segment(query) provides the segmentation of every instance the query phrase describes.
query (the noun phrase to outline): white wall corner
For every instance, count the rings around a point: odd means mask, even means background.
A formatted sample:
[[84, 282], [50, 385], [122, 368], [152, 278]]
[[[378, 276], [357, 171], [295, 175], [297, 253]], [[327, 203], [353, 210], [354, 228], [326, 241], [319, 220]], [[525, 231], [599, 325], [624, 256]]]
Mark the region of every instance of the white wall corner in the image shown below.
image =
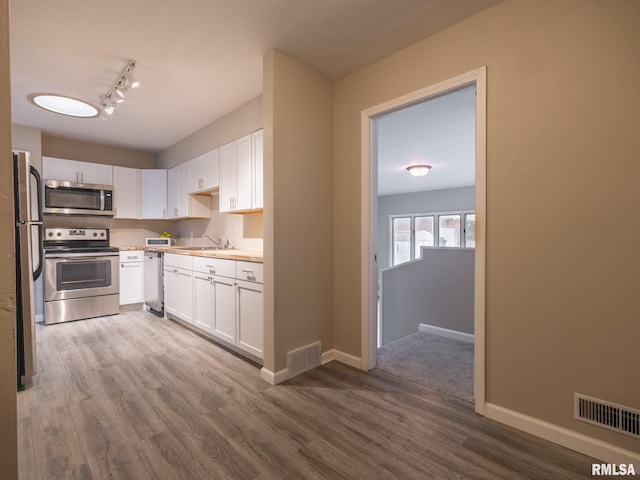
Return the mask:
[[431, 325], [420, 323], [419, 326], [419, 331], [436, 335], [457, 340], [469, 343], [474, 343], [474, 335], [458, 331], [443, 328]]
[[362, 369], [362, 362], [361, 358], [346, 353], [335, 349], [333, 349], [322, 353], [321, 358], [321, 364], [323, 365], [332, 361], [335, 360], [358, 369]]
[[488, 418], [549, 441], [594, 458], [606, 463], [621, 464], [633, 463], [636, 469], [640, 470], [640, 454], [616, 446], [588, 436], [538, 419], [491, 403], [485, 403], [485, 416]]
[[289, 372], [288, 367], [275, 373], [263, 367], [260, 371], [260, 375], [263, 380], [272, 385], [276, 385], [285, 381], [289, 378]]

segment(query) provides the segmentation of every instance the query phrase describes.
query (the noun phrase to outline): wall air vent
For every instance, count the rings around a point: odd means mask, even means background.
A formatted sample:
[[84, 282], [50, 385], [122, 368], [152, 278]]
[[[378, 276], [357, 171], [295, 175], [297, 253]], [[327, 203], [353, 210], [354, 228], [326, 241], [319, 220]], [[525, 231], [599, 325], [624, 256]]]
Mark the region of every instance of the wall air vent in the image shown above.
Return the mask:
[[316, 343], [291, 351], [287, 353], [287, 359], [289, 374], [289, 378], [290, 378], [321, 365], [321, 342], [316, 342]]
[[632, 436], [640, 439], [640, 410], [634, 409], [613, 403], [589, 397], [575, 392], [574, 397], [574, 418], [578, 420]]

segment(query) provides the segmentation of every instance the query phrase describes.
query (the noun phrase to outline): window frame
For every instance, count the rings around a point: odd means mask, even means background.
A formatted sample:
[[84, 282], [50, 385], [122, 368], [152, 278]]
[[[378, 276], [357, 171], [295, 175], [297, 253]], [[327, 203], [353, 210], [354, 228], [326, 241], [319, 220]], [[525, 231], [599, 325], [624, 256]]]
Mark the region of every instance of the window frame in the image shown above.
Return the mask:
[[[467, 239], [466, 224], [467, 215], [476, 215], [475, 209], [464, 209], [462, 210], [454, 210], [429, 212], [394, 214], [389, 214], [389, 224], [388, 228], [389, 242], [389, 267], [399, 265], [420, 259], [415, 254], [415, 221], [416, 217], [433, 217], [433, 230], [434, 246], [426, 248], [439, 248], [443, 249], [460, 248], [468, 248], [473, 249], [476, 247], [467, 247], [466, 244]], [[410, 258], [407, 262], [395, 263], [394, 240], [394, 220], [397, 218], [410, 218]], [[448, 247], [439, 245], [440, 216], [448, 216], [451, 215], [460, 215], [460, 247]]]

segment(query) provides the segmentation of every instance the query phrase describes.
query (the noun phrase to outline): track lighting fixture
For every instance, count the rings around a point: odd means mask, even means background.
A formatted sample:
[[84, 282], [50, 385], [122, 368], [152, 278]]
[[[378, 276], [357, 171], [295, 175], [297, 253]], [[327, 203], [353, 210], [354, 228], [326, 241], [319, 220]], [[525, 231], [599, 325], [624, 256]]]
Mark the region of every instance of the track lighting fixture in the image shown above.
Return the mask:
[[138, 87], [140, 83], [134, 76], [136, 61], [130, 59], [128, 63], [124, 68], [116, 79], [108, 93], [100, 97], [100, 106], [102, 113], [108, 116], [112, 115], [117, 107], [124, 102], [126, 95], [130, 89]]

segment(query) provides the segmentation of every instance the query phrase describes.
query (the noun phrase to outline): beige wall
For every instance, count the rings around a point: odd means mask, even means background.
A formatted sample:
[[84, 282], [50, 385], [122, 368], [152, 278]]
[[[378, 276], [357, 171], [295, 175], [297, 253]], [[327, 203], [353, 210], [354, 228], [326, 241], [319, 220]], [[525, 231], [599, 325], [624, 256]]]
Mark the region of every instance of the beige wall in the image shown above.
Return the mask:
[[232, 141], [262, 128], [262, 97], [257, 97], [170, 147], [160, 152], [157, 156], [159, 166], [163, 168], [171, 168]]
[[42, 137], [42, 155], [51, 157], [128, 167], [137, 168], [157, 168], [156, 158], [154, 154], [147, 152], [125, 148], [96, 144], [68, 138], [54, 136], [43, 132]]
[[267, 335], [267, 349], [273, 343], [273, 352], [265, 352], [265, 368], [275, 373], [286, 367], [286, 352], [320, 340], [324, 351], [332, 348], [331, 318], [332, 314], [332, 185], [333, 181], [332, 154], [332, 82], [280, 53], [271, 51], [264, 59], [265, 195], [265, 329], [273, 328], [273, 338]]
[[41, 130], [37, 128], [12, 124], [12, 149], [29, 151], [31, 154], [30, 156], [31, 164], [41, 171], [42, 162], [41, 157], [42, 153], [41, 142]]
[[11, 156], [12, 133], [11, 124], [10, 79], [9, 40], [9, 17], [7, 0], [0, 0], [0, 244], [2, 248], [0, 256], [0, 269], [3, 273], [0, 277], [0, 471], [6, 480], [17, 479], [17, 425], [16, 382], [15, 313], [15, 256], [13, 210], [13, 174]]
[[360, 356], [360, 147], [360, 114], [361, 110], [482, 66], [488, 67], [486, 373], [487, 401], [637, 452], [640, 448], [637, 440], [572, 420], [574, 391], [640, 409], [640, 383], [634, 380], [640, 360], [638, 325], [640, 306], [636, 299], [640, 276], [638, 205], [640, 197], [637, 181], [640, 176], [640, 137], [637, 133], [640, 96], [636, 83], [640, 75], [637, 47], [640, 43], [640, 2], [633, 0], [508, 0], [428, 39], [400, 51], [335, 83], [334, 124], [334, 336], [336, 349]]

